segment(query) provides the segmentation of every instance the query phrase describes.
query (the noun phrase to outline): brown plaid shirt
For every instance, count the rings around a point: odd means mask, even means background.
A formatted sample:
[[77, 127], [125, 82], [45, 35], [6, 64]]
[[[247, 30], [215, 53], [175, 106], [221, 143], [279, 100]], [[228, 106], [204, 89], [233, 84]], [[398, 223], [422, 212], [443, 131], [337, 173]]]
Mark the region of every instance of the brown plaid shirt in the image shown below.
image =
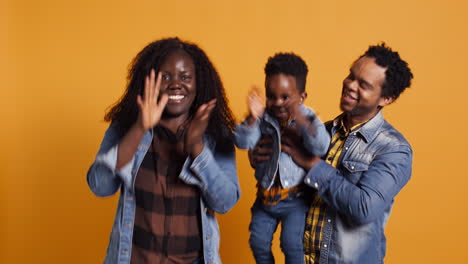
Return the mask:
[[161, 126], [156, 126], [154, 130], [153, 142], [144, 159], [137, 174], [135, 184], [136, 208], [131, 259], [131, 263], [153, 263], [176, 264], [191, 263], [202, 256], [202, 246], [200, 210], [200, 196], [198, 188], [184, 183], [178, 177], [186, 158], [183, 152], [183, 132], [175, 134]]

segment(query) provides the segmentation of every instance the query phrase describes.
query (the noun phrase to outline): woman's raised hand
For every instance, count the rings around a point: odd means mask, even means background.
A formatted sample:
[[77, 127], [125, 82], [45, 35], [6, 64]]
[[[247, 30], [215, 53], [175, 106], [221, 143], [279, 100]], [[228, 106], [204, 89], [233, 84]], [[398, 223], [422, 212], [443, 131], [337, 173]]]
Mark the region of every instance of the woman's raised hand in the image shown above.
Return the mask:
[[158, 98], [160, 91], [162, 74], [159, 71], [157, 79], [155, 77], [155, 73], [154, 69], [152, 69], [149, 76], [146, 76], [145, 81], [144, 94], [143, 99], [139, 94], [137, 98], [137, 103], [140, 110], [137, 122], [141, 127], [145, 131], [146, 131], [155, 126], [160, 120], [164, 109], [168, 101], [168, 95], [164, 93], [161, 96], [158, 102]]
[[208, 103], [202, 104], [198, 109], [190, 123], [185, 137], [185, 151], [193, 157], [196, 157], [202, 151], [204, 146], [203, 141], [203, 135], [207, 128], [211, 114], [216, 105], [216, 99], [211, 99]]

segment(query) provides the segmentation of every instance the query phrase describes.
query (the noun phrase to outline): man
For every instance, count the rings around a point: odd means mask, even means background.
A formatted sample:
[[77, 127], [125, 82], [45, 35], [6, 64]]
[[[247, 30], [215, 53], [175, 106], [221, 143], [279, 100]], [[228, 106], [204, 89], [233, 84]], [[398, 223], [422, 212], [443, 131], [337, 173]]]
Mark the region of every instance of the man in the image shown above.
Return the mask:
[[[301, 146], [300, 139], [295, 131], [291, 130], [283, 136], [282, 150], [290, 154], [294, 161], [307, 171], [304, 182], [315, 190], [307, 218], [304, 238], [305, 264], [372, 264], [383, 263], [386, 247], [384, 228], [389, 217], [394, 198], [408, 181], [411, 175], [412, 163], [412, 153], [411, 146], [399, 132], [383, 119], [382, 109], [396, 100], [403, 91], [410, 86], [413, 76], [406, 62], [401, 59], [399, 55], [383, 43], [369, 48], [351, 67], [349, 75], [344, 79], [340, 103], [340, 107], [343, 113], [333, 120], [325, 123], [332, 139], [329, 150], [323, 160], [306, 152]], [[257, 148], [252, 155], [253, 162], [260, 162], [257, 158], [267, 150]]]

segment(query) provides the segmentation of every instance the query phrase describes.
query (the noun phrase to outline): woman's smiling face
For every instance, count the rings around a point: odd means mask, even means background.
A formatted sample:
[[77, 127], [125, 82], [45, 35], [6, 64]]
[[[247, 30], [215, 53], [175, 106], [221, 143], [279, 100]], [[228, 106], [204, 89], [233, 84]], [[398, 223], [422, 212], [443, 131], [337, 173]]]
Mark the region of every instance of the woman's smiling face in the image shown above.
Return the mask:
[[168, 94], [169, 100], [164, 111], [164, 115], [167, 117], [178, 117], [182, 115], [188, 115], [196, 96], [196, 79], [195, 66], [193, 60], [189, 54], [182, 50], [176, 50], [169, 54], [161, 65], [160, 67], [161, 77], [161, 92]]

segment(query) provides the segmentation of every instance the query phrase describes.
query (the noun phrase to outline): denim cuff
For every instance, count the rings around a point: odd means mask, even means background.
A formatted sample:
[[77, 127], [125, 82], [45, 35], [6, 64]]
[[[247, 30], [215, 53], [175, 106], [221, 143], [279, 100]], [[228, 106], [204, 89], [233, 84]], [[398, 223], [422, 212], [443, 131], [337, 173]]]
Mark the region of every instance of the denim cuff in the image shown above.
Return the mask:
[[336, 169], [329, 164], [322, 160], [320, 160], [319, 163], [314, 166], [307, 174], [304, 179], [305, 184], [306, 184], [317, 190], [320, 194], [324, 190], [328, 188], [329, 182], [331, 175]]
[[118, 145], [115, 145], [115, 146], [105, 153], [99, 154], [96, 158], [96, 162], [103, 164], [113, 172], [112, 174], [114, 175], [118, 175], [122, 180], [127, 187], [130, 187], [132, 182], [132, 177], [131, 173], [132, 165], [134, 161], [135, 157], [133, 156], [131, 160], [121, 168], [120, 169], [116, 169], [117, 158], [118, 154]]
[[188, 184], [196, 185], [202, 187], [202, 182], [198, 175], [202, 175], [201, 171], [207, 166], [209, 160], [213, 158], [212, 154], [208, 147], [205, 144], [202, 151], [198, 156], [193, 159], [189, 156], [186, 160], [184, 164], [179, 178]]

